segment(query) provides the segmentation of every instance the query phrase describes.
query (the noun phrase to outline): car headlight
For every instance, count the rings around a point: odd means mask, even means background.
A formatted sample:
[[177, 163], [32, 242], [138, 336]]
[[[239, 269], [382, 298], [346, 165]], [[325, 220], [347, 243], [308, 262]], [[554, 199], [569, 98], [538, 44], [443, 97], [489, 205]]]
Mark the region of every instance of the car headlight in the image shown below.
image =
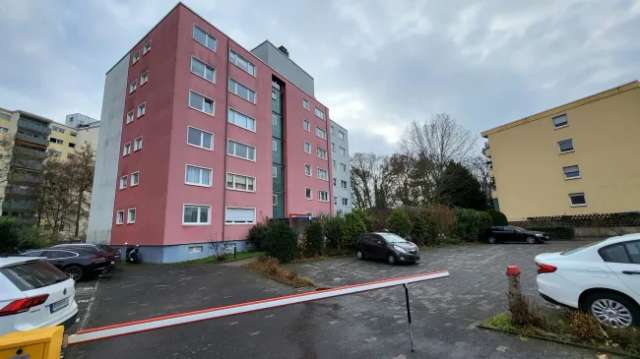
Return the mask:
[[394, 246], [397, 251], [401, 253], [408, 254], [409, 252], [405, 249], [401, 247], [397, 246]]

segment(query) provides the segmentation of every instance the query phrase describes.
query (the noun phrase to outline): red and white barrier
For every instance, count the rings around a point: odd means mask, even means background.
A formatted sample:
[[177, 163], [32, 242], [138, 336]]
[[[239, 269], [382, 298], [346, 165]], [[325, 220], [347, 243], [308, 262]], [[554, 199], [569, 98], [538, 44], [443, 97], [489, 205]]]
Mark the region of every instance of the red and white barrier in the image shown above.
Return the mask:
[[449, 271], [436, 271], [438, 272], [423, 273], [391, 278], [322, 290], [318, 290], [278, 297], [231, 305], [215, 307], [194, 311], [154, 317], [147, 319], [127, 322], [81, 330], [69, 336], [67, 341], [69, 345], [104, 339], [174, 326], [206, 320], [241, 314], [283, 306], [301, 303], [384, 288], [417, 282], [441, 278], [449, 276]]

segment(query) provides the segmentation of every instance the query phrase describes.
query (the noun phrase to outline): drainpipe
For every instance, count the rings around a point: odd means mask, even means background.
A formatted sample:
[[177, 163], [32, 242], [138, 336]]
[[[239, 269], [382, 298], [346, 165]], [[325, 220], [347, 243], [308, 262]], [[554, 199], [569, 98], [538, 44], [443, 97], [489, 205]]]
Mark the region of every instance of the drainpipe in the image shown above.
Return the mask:
[[229, 64], [229, 54], [230, 48], [229, 46], [230, 42], [227, 36], [226, 41], [225, 66], [226, 72], [224, 87], [224, 113], [223, 111], [224, 128], [223, 137], [224, 141], [223, 150], [224, 150], [223, 157], [223, 169], [221, 185], [222, 185], [222, 201], [223, 205], [221, 221], [222, 227], [221, 226], [222, 243], [224, 249], [225, 247], [225, 224], [226, 202], [226, 181], [227, 159], [227, 151], [228, 141], [227, 137], [228, 127], [228, 102]]

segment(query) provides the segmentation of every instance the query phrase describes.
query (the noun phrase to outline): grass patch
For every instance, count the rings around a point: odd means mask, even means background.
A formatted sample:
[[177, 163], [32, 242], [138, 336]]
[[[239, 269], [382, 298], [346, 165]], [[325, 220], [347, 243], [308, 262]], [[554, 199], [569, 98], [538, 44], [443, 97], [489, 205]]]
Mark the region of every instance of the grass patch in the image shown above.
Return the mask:
[[308, 278], [299, 276], [297, 273], [288, 270], [282, 267], [277, 259], [266, 256], [260, 256], [257, 260], [251, 263], [247, 264], [247, 267], [253, 271], [261, 274], [273, 280], [296, 288], [305, 287], [315, 287], [315, 284]]
[[237, 252], [235, 257], [231, 254], [227, 254], [223, 256], [212, 256], [206, 257], [184, 262], [178, 263], [181, 264], [189, 265], [196, 264], [207, 264], [224, 263], [233, 262], [256, 257], [262, 256], [265, 252], [257, 251], [248, 251], [244, 252]]

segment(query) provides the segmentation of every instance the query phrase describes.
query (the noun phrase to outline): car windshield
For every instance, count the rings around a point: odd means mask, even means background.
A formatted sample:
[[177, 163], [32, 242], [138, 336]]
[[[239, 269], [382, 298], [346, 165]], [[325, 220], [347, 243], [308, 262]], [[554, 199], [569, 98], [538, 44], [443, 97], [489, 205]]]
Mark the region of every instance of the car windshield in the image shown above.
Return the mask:
[[30, 261], [6, 267], [0, 268], [0, 272], [19, 289], [23, 291], [35, 289], [48, 286], [65, 280], [69, 277], [65, 273], [45, 261], [38, 260], [36, 261]]
[[521, 232], [526, 231], [524, 228], [516, 226], [510, 226], [511, 229]]
[[379, 233], [379, 235], [383, 237], [384, 240], [388, 243], [407, 243], [407, 241], [401, 237], [395, 234], [389, 233]]
[[605, 241], [603, 240], [595, 242], [580, 247], [565, 251], [560, 253], [562, 255], [570, 255], [581, 251], [594, 246], [598, 245], [603, 242]]

